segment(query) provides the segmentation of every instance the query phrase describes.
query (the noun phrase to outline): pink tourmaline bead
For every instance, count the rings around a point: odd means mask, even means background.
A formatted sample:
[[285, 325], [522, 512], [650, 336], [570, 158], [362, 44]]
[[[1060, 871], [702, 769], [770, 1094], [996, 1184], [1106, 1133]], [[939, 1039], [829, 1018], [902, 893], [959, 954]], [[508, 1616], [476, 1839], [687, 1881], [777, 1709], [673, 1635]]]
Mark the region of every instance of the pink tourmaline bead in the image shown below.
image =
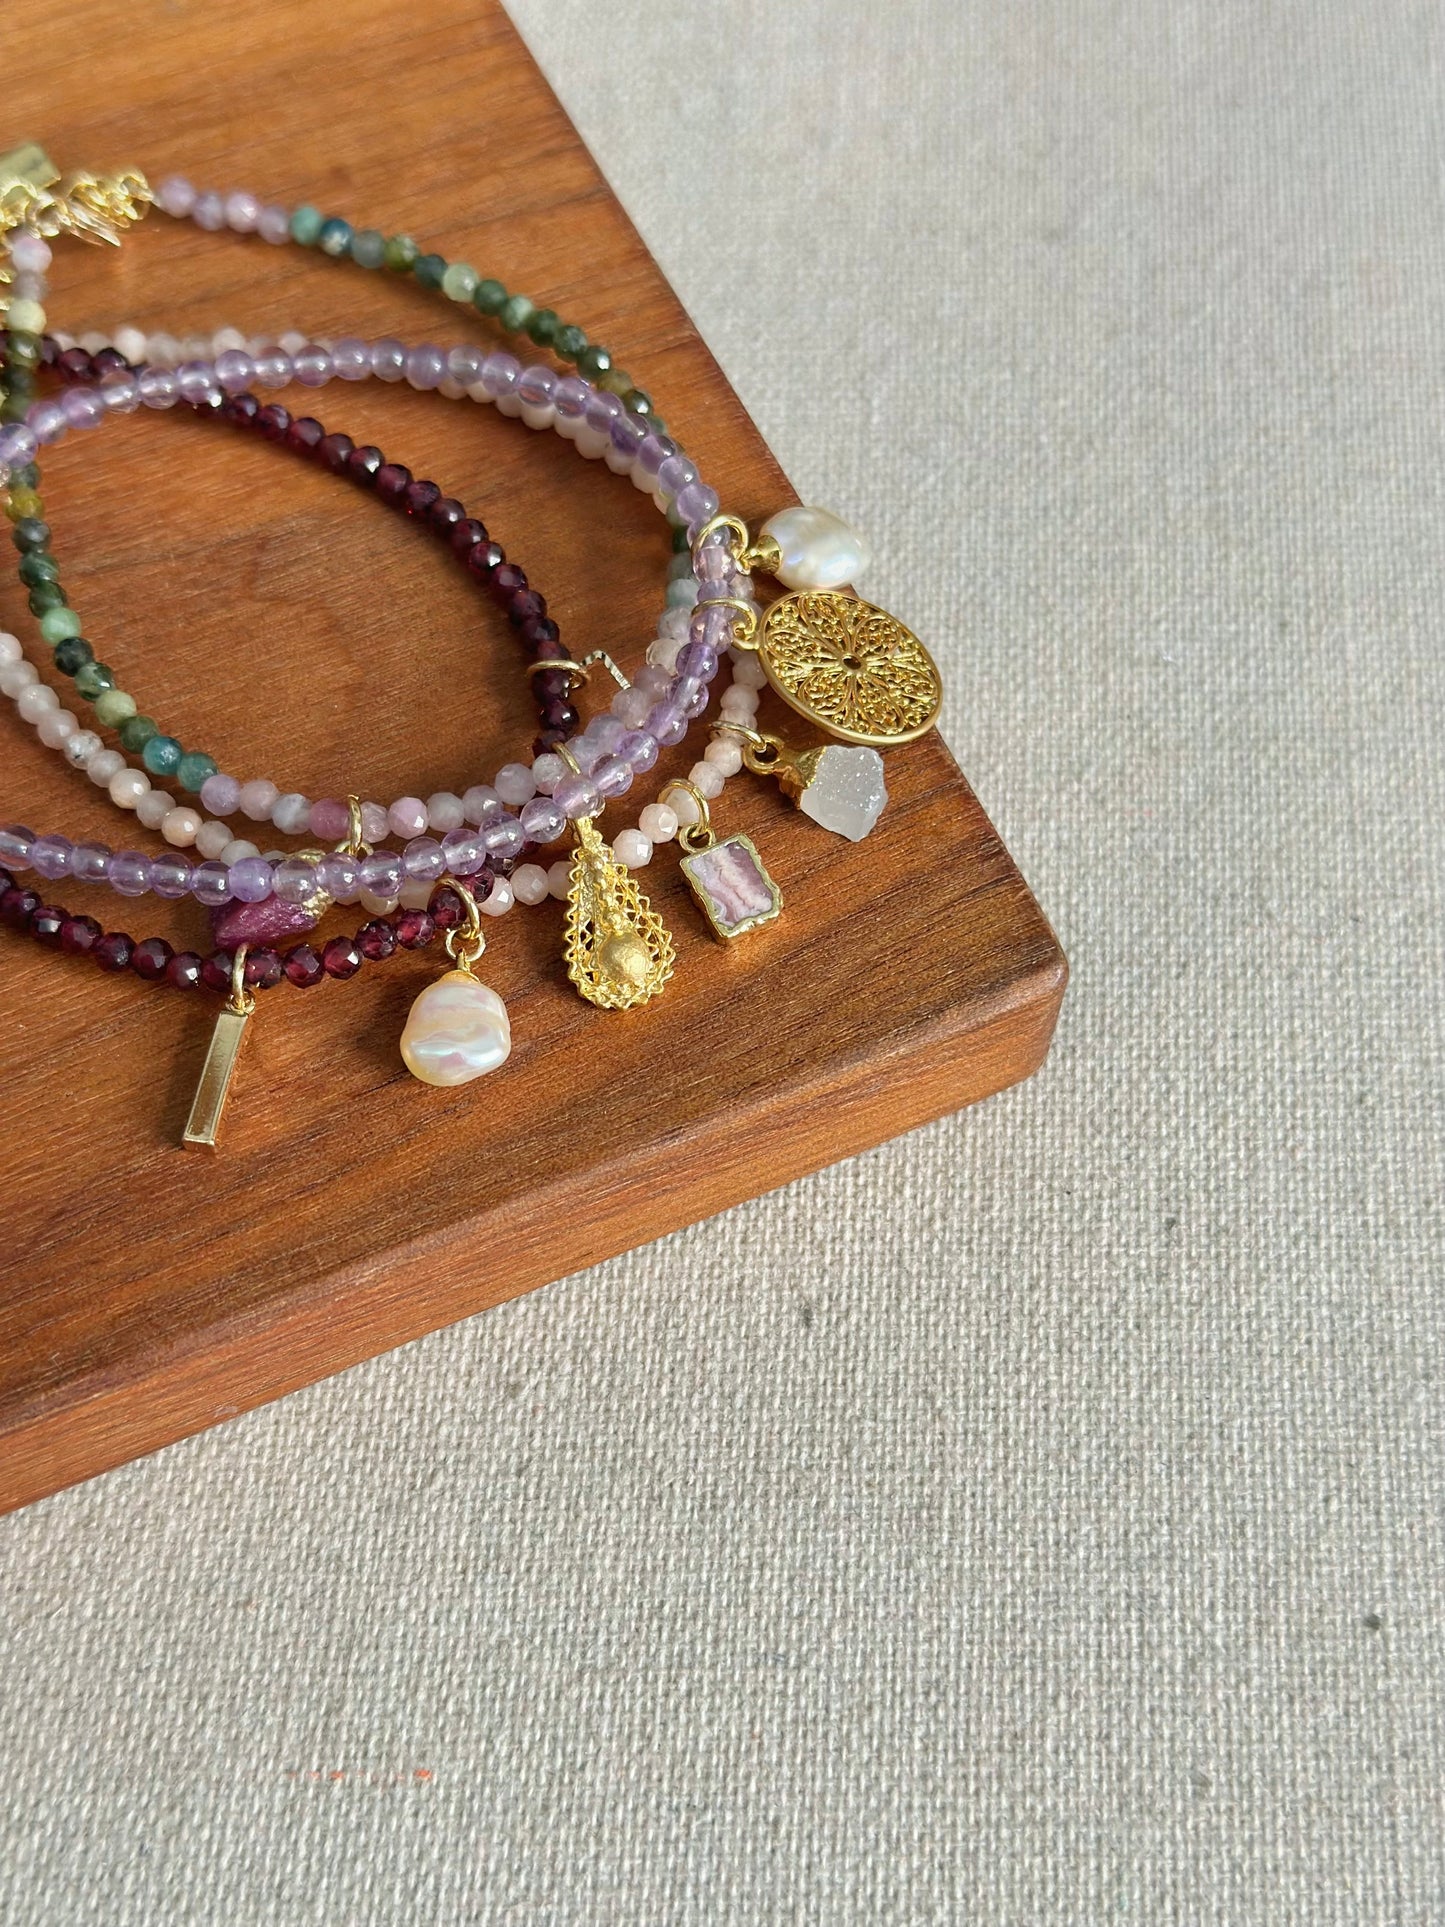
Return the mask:
[[226, 224], [235, 232], [250, 232], [255, 229], [260, 212], [260, 204], [256, 196], [244, 190], [236, 190], [225, 196], [224, 209]]
[[241, 786], [238, 799], [241, 811], [253, 821], [261, 822], [269, 819], [271, 810], [279, 794], [278, 786], [268, 779], [252, 779]]
[[310, 831], [317, 837], [328, 842], [335, 842], [346, 836], [349, 828], [349, 810], [345, 804], [335, 799], [320, 799], [310, 807]]
[[261, 208], [256, 221], [256, 230], [263, 239], [274, 245], [286, 244], [290, 239], [288, 210], [282, 206], [271, 204]]
[[233, 949], [243, 943], [251, 947], [273, 944], [304, 933], [314, 928], [319, 919], [317, 914], [300, 905], [286, 902], [272, 894], [256, 902], [234, 901], [213, 912], [213, 933], [217, 946]]
[[216, 772], [205, 781], [199, 794], [205, 808], [215, 816], [224, 817], [233, 813], [240, 805], [243, 787], [234, 777], [222, 772]]
[[393, 802], [388, 813], [391, 832], [398, 837], [418, 837], [426, 828], [426, 810], [424, 802], [418, 798], [409, 796], [400, 798]]

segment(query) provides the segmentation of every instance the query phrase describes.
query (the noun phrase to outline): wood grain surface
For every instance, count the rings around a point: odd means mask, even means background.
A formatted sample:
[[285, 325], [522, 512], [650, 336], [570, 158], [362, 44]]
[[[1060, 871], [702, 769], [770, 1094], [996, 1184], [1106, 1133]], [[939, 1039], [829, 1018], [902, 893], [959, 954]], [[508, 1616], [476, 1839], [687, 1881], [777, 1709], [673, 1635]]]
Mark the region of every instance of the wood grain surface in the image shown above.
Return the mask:
[[[726, 950], [709, 939], [668, 854], [645, 877], [679, 944], [678, 974], [660, 1004], [628, 1016], [593, 1012], [564, 982], [560, 905], [520, 910], [490, 928], [486, 973], [512, 1010], [514, 1053], [503, 1073], [448, 1093], [414, 1083], [397, 1057], [400, 1022], [439, 960], [407, 955], [304, 995], [283, 987], [261, 1000], [216, 1158], [184, 1154], [177, 1145], [215, 1005], [111, 977], [0, 931], [6, 1262], [0, 1305], [0, 1506], [15, 1506], [878, 1142], [1029, 1075], [1047, 1051], [1067, 973], [1052, 931], [937, 736], [889, 756], [890, 809], [863, 847], [824, 835], [763, 782], [731, 783], [719, 822], [752, 833], [786, 895], [783, 919]], [[432, 244], [577, 319], [641, 380], [731, 509], [754, 519], [793, 496], [498, 6], [450, 1], [405, 16], [372, 0], [313, 8], [175, 3], [144, 18], [109, 0], [75, 10], [67, 36], [21, 47], [6, 93], [26, 111], [4, 140], [40, 139], [61, 166], [136, 165], [317, 206]], [[197, 422], [142, 413], [54, 451], [43, 486], [66, 579], [95, 647], [150, 713], [232, 769], [318, 794], [428, 792], [482, 780], [532, 737], [530, 703], [504, 623], [432, 543], [376, 504], [281, 453]], [[334, 385], [312, 399], [315, 413], [460, 494], [543, 589], [569, 641], [638, 664], [658, 606], [670, 547], [655, 508], [622, 479], [489, 410], [373, 385]], [[486, 341], [488, 325], [407, 282], [153, 216], [120, 252], [62, 251], [51, 315], [74, 332], [127, 318], [181, 332], [222, 326]], [[147, 839], [6, 713], [0, 815], [117, 843]], [[54, 895], [134, 933], [202, 941], [201, 912], [63, 886]], [[30, 641], [35, 629], [11, 576], [0, 587], [0, 621]]]

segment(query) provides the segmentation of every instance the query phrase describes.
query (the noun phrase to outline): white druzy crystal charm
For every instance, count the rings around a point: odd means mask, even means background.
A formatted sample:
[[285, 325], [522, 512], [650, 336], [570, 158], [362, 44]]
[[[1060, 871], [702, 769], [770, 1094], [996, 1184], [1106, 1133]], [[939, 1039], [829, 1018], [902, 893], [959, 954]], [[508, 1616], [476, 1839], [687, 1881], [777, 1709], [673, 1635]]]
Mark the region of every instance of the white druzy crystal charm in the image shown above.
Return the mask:
[[855, 842], [868, 836], [888, 800], [881, 754], [870, 747], [829, 745], [799, 757], [793, 770], [781, 772], [787, 788], [798, 808], [824, 828]]
[[777, 512], [762, 525], [759, 536], [772, 539], [778, 545], [780, 559], [770, 572], [790, 590], [837, 590], [851, 585], [866, 569], [871, 556], [860, 537], [842, 519], [825, 509], [799, 505]]
[[413, 1002], [400, 1041], [401, 1055], [409, 1070], [417, 1079], [432, 1086], [447, 1087], [464, 1084], [503, 1065], [511, 1051], [510, 1021], [501, 995], [465, 971], [457, 968], [426, 987]]

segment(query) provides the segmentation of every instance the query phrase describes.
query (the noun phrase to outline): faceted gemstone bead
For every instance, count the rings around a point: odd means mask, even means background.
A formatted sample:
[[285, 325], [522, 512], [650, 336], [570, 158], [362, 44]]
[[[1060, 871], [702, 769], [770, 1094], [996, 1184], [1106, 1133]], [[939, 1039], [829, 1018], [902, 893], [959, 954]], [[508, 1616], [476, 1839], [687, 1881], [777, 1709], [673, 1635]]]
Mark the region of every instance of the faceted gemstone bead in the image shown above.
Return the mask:
[[123, 971], [129, 966], [135, 946], [134, 940], [125, 932], [110, 932], [101, 936], [92, 947], [90, 954], [101, 968], [109, 972]]
[[458, 522], [452, 529], [449, 539], [452, 549], [459, 557], [466, 558], [474, 547], [488, 540], [488, 531], [478, 519], [468, 517]]
[[374, 919], [363, 926], [356, 936], [356, 943], [363, 957], [370, 961], [383, 961], [392, 955], [396, 947], [396, 936], [391, 924], [386, 919]]
[[364, 486], [371, 486], [379, 469], [384, 465], [384, 457], [381, 451], [373, 445], [360, 445], [353, 449], [347, 460], [347, 473], [351, 478]]
[[41, 899], [35, 891], [22, 886], [13, 885], [0, 896], [0, 917], [7, 923], [18, 928], [26, 926], [34, 913], [41, 905]]
[[30, 922], [31, 933], [39, 940], [50, 947], [59, 947], [62, 930], [68, 915], [62, 907], [41, 904], [33, 913]]
[[166, 967], [166, 981], [172, 987], [179, 989], [196, 989], [202, 984], [202, 958], [192, 950], [172, 954]]
[[506, 564], [505, 553], [500, 544], [490, 540], [484, 540], [471, 548], [466, 557], [466, 566], [469, 572], [484, 582], [489, 582], [500, 569], [511, 566]]
[[489, 586], [494, 599], [505, 608], [517, 592], [528, 588], [528, 580], [524, 571], [516, 564], [503, 562], [492, 568]]
[[435, 933], [435, 922], [427, 910], [412, 909], [403, 911], [395, 921], [396, 943], [407, 949], [423, 948], [431, 941]]
[[[179, 740], [169, 736], [157, 734], [150, 737], [140, 754], [145, 767], [152, 775], [169, 776], [178, 770], [184, 752]], [[100, 704], [96, 713], [100, 715]]]
[[327, 975], [337, 979], [348, 979], [360, 969], [363, 961], [361, 953], [352, 937], [338, 936], [327, 941], [322, 950], [322, 962]]
[[322, 424], [313, 417], [294, 418], [286, 431], [284, 439], [287, 446], [309, 453], [315, 452], [325, 437], [325, 430]]
[[426, 517], [432, 508], [442, 497], [439, 485], [428, 479], [418, 479], [411, 482], [404, 491], [403, 505], [407, 514], [414, 517]]
[[320, 982], [326, 973], [322, 958], [309, 944], [298, 944], [286, 952], [283, 966], [284, 972], [289, 982], [296, 987], [311, 987]]
[[318, 448], [318, 456], [326, 467], [333, 473], [340, 473], [344, 471], [355, 448], [353, 440], [343, 433], [330, 433], [324, 437]]
[[156, 982], [166, 976], [173, 954], [171, 946], [162, 938], [149, 938], [135, 945], [130, 956], [130, 968], [146, 982]]
[[431, 504], [427, 512], [427, 519], [434, 528], [448, 535], [467, 518], [464, 505], [454, 497], [439, 495]]
[[221, 994], [227, 994], [232, 988], [233, 957], [230, 951], [218, 949], [210, 953], [203, 961], [201, 975], [205, 986]]
[[99, 939], [102, 933], [101, 927], [95, 919], [88, 916], [72, 916], [65, 920], [59, 933], [60, 947], [65, 954], [80, 955], [88, 953]]
[[389, 506], [399, 506], [403, 503], [406, 491], [412, 480], [411, 471], [401, 464], [386, 462], [376, 470], [373, 480], [376, 491], [381, 500]]
[[534, 589], [529, 587], [514, 594], [506, 604], [507, 616], [512, 625], [520, 629], [528, 622], [546, 616], [546, 603], [544, 597]]
[[291, 425], [292, 419], [289, 411], [278, 402], [262, 406], [255, 418], [255, 425], [264, 438], [278, 442], [285, 437]]
[[272, 948], [261, 947], [248, 951], [243, 968], [243, 979], [246, 986], [253, 989], [266, 990], [277, 986], [282, 979], [283, 967], [281, 956]]
[[569, 732], [577, 728], [580, 721], [579, 712], [573, 704], [564, 698], [552, 698], [540, 707], [539, 716], [544, 731], [558, 731]]

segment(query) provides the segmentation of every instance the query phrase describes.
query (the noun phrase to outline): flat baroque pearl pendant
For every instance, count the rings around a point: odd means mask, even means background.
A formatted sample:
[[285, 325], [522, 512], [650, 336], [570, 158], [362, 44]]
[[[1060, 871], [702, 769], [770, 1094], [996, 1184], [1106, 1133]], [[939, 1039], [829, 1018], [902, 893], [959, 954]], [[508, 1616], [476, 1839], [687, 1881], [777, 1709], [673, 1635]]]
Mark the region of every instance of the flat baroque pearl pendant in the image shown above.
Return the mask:
[[455, 969], [426, 987], [413, 1002], [400, 1041], [401, 1056], [413, 1075], [426, 1084], [443, 1088], [463, 1084], [502, 1066], [511, 1051], [510, 1021], [501, 995], [462, 969]]

